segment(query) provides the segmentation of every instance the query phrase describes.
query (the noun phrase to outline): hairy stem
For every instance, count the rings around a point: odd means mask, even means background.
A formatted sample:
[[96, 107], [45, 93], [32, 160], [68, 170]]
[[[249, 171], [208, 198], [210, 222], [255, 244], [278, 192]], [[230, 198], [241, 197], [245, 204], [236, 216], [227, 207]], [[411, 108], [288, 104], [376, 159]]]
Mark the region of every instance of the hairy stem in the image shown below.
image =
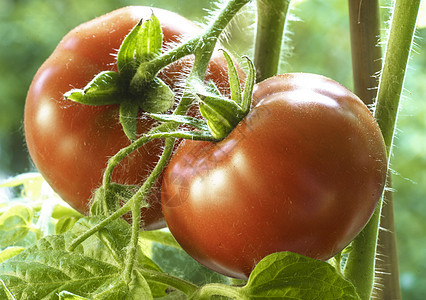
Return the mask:
[[[349, 13], [351, 44], [352, 63], [354, 83], [354, 92], [367, 104], [373, 104], [376, 98], [378, 85], [379, 83], [375, 76], [381, 71], [381, 59], [382, 55], [378, 40], [380, 33], [380, 26], [379, 5], [377, 0], [366, 1], [358, 0], [349, 0]], [[375, 234], [378, 222], [371, 225], [372, 232], [366, 234], [365, 229], [352, 243], [353, 248], [349, 255], [345, 270], [345, 275], [355, 286], [362, 299], [368, 299], [373, 287], [374, 277], [374, 262], [376, 255], [376, 238]]]
[[198, 286], [182, 279], [175, 277], [165, 273], [151, 270], [144, 268], [137, 270], [144, 276], [147, 281], [151, 281], [163, 283], [169, 286], [179, 290], [188, 295], [195, 293], [198, 288]]
[[[175, 138], [166, 137], [179, 127], [177, 124], [162, 124], [149, 132], [127, 147], [119, 151], [114, 157], [109, 160], [107, 168], [104, 175], [103, 183], [106, 190], [111, 181], [111, 176], [114, 169], [125, 157], [153, 138], [166, 138], [165, 144], [165, 148], [157, 164], [147, 179], [141, 187], [126, 204], [119, 209], [96, 226], [90, 229], [82, 235], [74, 240], [68, 248], [69, 252], [73, 250], [82, 242], [96, 232], [114, 220], [131, 210], [132, 210], [132, 231], [130, 244], [127, 253], [127, 260], [124, 271], [124, 277], [127, 282], [131, 282], [131, 276], [134, 264], [139, 235], [140, 221], [141, 223], [140, 209], [145, 205], [144, 200], [146, 196], [162, 171], [170, 157], [173, 150]], [[186, 51], [193, 51], [195, 55], [194, 65], [187, 81], [187, 86], [189, 86], [193, 80], [203, 80], [212, 54], [218, 38], [221, 33], [229, 22], [242, 6], [249, 2], [249, 0], [230, 0], [209, 28], [199, 39], [197, 43], [191, 40], [188, 47], [181, 46], [179, 54], [168, 55], [164, 61], [168, 64], [171, 56], [175, 60], [185, 55]], [[186, 91], [173, 114], [185, 114], [193, 101], [192, 93]], [[136, 81], [136, 85], [146, 78], [132, 78]], [[197, 44], [195, 48], [191, 48], [193, 44]]]
[[283, 34], [290, 1], [291, 0], [257, 0], [257, 28], [255, 48], [254, 61], [256, 68], [256, 81], [259, 82], [277, 74], [281, 55], [281, 50]]
[[230, 299], [246, 299], [246, 297], [244, 297], [242, 293], [240, 293], [238, 288], [232, 286], [216, 283], [211, 283], [213, 284], [208, 284], [201, 287], [190, 299], [197, 299], [201, 300], [204, 299], [208, 300], [214, 298], [214, 297], [218, 297]]
[[[400, 97], [403, 85], [406, 68], [411, 47], [420, 0], [397, 0], [395, 4], [389, 38], [386, 51], [382, 74], [380, 80], [375, 115], [383, 135], [388, 155], [388, 160], [390, 159], [390, 155]], [[369, 222], [360, 234], [353, 240], [353, 250], [349, 257], [345, 271], [345, 276], [355, 284], [358, 293], [362, 299], [370, 299], [372, 289], [376, 252], [376, 247], [379, 223], [381, 212], [382, 202], [381, 200]]]

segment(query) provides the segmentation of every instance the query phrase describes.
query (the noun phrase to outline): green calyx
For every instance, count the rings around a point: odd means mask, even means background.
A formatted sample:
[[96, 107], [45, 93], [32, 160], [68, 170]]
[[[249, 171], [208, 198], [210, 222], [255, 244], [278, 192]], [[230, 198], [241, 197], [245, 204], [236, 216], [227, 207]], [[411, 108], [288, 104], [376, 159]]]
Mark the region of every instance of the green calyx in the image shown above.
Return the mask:
[[68, 99], [82, 104], [95, 106], [104, 105], [120, 105], [120, 122], [127, 137], [131, 140], [137, 139], [137, 118], [140, 110], [150, 113], [163, 113], [167, 111], [172, 107], [174, 100], [174, 94], [166, 84], [154, 74], [147, 70], [142, 82], [137, 83], [138, 88], [137, 91], [131, 87], [131, 82], [137, 72], [141, 72], [140, 67], [146, 65], [161, 54], [163, 36], [159, 20], [153, 14], [150, 19], [138, 23], [124, 39], [117, 55], [117, 64], [118, 72], [112, 71], [103, 71], [96, 75], [94, 79], [90, 82], [82, 89], [75, 89], [71, 90], [63, 95]]
[[199, 108], [202, 115], [206, 120], [210, 132], [216, 140], [221, 140], [225, 138], [249, 112], [251, 104], [252, 95], [255, 79], [255, 72], [254, 65], [248, 57], [244, 57], [248, 61], [249, 70], [244, 90], [242, 93], [241, 88], [240, 81], [237, 70], [229, 54], [224, 50], [222, 50], [228, 64], [228, 73], [231, 95], [231, 99], [228, 99], [222, 96], [215, 86], [211, 84], [210, 92], [204, 93], [197, 93], [199, 100]]
[[250, 111], [253, 89], [255, 81], [255, 72], [254, 65], [248, 57], [243, 57], [247, 60], [249, 68], [244, 90], [242, 93], [240, 81], [237, 70], [229, 54], [224, 49], [223, 52], [228, 64], [228, 76], [231, 95], [231, 100], [223, 96], [212, 81], [209, 82], [207, 88], [202, 81], [196, 80], [190, 81], [191, 94], [199, 101], [199, 109], [203, 118], [201, 119], [189, 116], [185, 116], [174, 114], [160, 114], [152, 113], [148, 115], [152, 118], [166, 124], [182, 125], [196, 129], [190, 130], [182, 129], [170, 132], [167, 132], [167, 137], [183, 138], [187, 139], [217, 142], [225, 138]]

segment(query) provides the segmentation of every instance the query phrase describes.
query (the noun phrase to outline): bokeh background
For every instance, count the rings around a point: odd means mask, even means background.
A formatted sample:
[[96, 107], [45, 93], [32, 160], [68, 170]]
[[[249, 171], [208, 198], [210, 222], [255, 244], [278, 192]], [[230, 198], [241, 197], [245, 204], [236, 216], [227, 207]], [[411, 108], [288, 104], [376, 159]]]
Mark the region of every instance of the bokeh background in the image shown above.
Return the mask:
[[[51, 53], [64, 34], [79, 24], [117, 8], [128, 5], [147, 5], [169, 9], [197, 22], [205, 23], [210, 10], [216, 7], [213, 1], [199, 0], [104, 0], [100, 1], [74, 0], [0, 0], [0, 180], [34, 170], [27, 153], [23, 130], [23, 115], [26, 93], [32, 78], [40, 65]], [[395, 213], [400, 269], [400, 277], [404, 299], [424, 299], [426, 291], [426, 122], [426, 6], [423, 2], [417, 29], [414, 50], [411, 57], [409, 70], [406, 77], [405, 88], [398, 120], [398, 130], [395, 142], [392, 160]], [[294, 0], [291, 9], [291, 16], [287, 26], [288, 31], [283, 55], [285, 59], [281, 66], [281, 72], [311, 72], [327, 75], [352, 89], [352, 80], [347, 2], [340, 0]], [[236, 56], [252, 55], [252, 46], [255, 17], [252, 9], [247, 8], [229, 30], [228, 39], [224, 42]], [[389, 1], [381, 1], [381, 11], [384, 22], [389, 18]], [[387, 35], [384, 28], [383, 36]]]

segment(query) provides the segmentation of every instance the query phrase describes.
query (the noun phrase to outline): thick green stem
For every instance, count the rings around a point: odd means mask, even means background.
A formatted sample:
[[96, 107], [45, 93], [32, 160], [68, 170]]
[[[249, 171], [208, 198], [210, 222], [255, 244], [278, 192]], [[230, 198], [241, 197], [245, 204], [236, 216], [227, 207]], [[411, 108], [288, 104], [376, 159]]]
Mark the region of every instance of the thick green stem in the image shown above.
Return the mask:
[[[348, 0], [351, 41], [352, 64], [354, 81], [354, 92], [367, 104], [373, 104], [377, 95], [378, 81], [376, 77], [381, 69], [381, 59], [382, 55], [378, 40], [380, 33], [380, 26], [379, 5], [377, 0], [366, 1], [358, 0]], [[350, 280], [355, 286], [362, 299], [369, 299], [373, 287], [374, 277], [374, 262], [376, 254], [376, 239], [378, 220], [373, 218], [374, 222], [368, 227], [353, 241], [352, 245], [353, 249], [350, 254], [344, 271], [346, 278]], [[375, 212], [380, 215], [379, 211]]]
[[259, 82], [277, 74], [281, 55], [281, 51], [282, 41], [286, 18], [288, 11], [290, 0], [257, 0], [257, 28], [254, 61], [256, 68], [256, 81]]
[[[380, 79], [375, 116], [378, 122], [384, 138], [389, 160], [400, 98], [404, 80], [405, 72], [411, 47], [420, 0], [396, 0], [389, 37], [382, 74]], [[357, 291], [362, 299], [370, 299], [373, 283], [371, 279], [374, 274], [374, 270], [376, 253], [376, 247], [379, 223], [381, 213], [382, 201], [380, 201], [372, 217], [366, 226], [353, 242], [353, 249], [349, 257], [345, 271], [345, 276], [355, 284]]]

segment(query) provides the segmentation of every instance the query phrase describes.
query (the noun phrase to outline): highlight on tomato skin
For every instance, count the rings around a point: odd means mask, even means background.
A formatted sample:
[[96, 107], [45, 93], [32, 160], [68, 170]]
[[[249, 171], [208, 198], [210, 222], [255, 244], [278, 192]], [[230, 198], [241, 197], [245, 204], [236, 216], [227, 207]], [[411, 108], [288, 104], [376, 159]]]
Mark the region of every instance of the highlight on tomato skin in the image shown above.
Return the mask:
[[371, 216], [383, 192], [386, 176], [387, 163], [384, 142], [378, 126], [371, 113], [358, 97], [337, 82], [319, 75], [300, 73], [275, 76], [256, 85], [253, 94], [253, 107], [250, 112], [225, 139], [217, 143], [186, 140], [179, 145], [164, 174], [162, 186], [162, 209], [170, 231], [185, 251], [202, 264], [217, 272], [233, 277], [246, 279], [255, 266], [263, 257], [275, 252], [290, 251], [321, 260], [328, 260], [346, 247], [363, 228]]
[[[89, 202], [95, 189], [100, 186], [108, 159], [130, 143], [119, 123], [119, 105], [97, 106], [88, 106], [63, 99], [63, 95], [72, 88], [84, 88], [99, 72], [107, 70], [117, 71], [116, 54], [123, 39], [142, 18], [149, 18], [153, 12], [160, 21], [164, 37], [163, 48], [195, 36], [202, 30], [191, 21], [173, 12], [150, 7], [132, 6], [119, 9], [80, 25], [65, 35], [50, 57], [45, 61], [36, 74], [29, 89], [26, 100], [24, 121], [26, 141], [30, 155], [36, 167], [53, 189], [74, 208], [87, 215]], [[139, 185], [146, 179], [162, 152], [163, 141], [158, 140], [150, 142], [124, 159], [115, 169], [112, 176], [112, 181], [120, 184]], [[192, 64], [192, 59], [187, 58], [163, 69], [159, 76], [177, 94], [181, 93], [182, 82]], [[159, 187], [159, 181], [154, 188], [148, 200], [150, 208], [143, 208], [142, 212], [146, 230], [165, 226], [161, 210]], [[207, 78], [213, 80], [221, 91], [226, 92], [227, 86], [227, 71], [226, 62], [220, 53], [214, 53]], [[153, 126], [153, 121], [140, 115], [138, 123], [138, 134], [145, 133]]]

